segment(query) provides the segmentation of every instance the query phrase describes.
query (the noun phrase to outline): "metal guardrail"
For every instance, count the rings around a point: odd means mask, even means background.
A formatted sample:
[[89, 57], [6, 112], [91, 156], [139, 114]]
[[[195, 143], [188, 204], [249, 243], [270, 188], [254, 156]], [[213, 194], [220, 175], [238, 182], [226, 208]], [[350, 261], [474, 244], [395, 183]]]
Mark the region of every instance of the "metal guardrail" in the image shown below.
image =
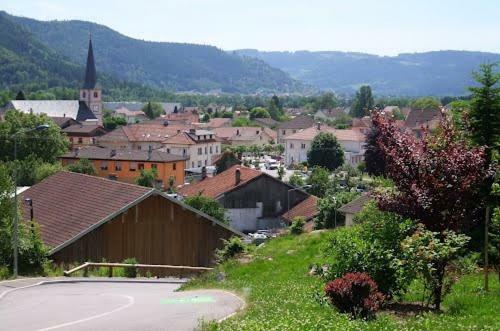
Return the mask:
[[84, 276], [87, 277], [88, 275], [88, 267], [109, 267], [108, 276], [113, 277], [113, 268], [117, 267], [130, 268], [155, 268], [177, 270], [185, 270], [199, 272], [213, 270], [213, 268], [203, 267], [180, 266], [168, 265], [160, 265], [138, 264], [114, 263], [101, 263], [87, 262], [83, 264], [70, 270], [64, 271], [64, 276], [70, 277], [74, 273], [80, 270], [84, 269]]

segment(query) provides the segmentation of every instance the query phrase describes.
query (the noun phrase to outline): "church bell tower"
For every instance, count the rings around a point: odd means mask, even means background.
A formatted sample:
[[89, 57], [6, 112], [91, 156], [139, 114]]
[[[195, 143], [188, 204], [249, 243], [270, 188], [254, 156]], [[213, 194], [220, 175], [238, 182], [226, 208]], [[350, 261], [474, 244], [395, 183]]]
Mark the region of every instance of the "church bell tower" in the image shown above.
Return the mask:
[[103, 125], [102, 116], [103, 118], [102, 109], [102, 100], [101, 89], [97, 85], [97, 77], [95, 64], [93, 52], [92, 40], [90, 37], [89, 42], [88, 53], [86, 67], [85, 78], [83, 87], [80, 91], [80, 96], [79, 100], [84, 102], [96, 117], [99, 125]]

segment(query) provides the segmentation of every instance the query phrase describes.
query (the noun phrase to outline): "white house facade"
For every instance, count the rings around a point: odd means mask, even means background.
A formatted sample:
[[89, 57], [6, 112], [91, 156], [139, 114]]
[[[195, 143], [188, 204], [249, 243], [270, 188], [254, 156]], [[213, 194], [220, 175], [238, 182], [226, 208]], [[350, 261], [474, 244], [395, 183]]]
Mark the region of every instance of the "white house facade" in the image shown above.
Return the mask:
[[349, 129], [341, 130], [319, 125], [317, 126], [302, 130], [285, 138], [284, 137], [285, 149], [285, 164], [288, 165], [301, 163], [307, 161], [307, 154], [311, 147], [313, 139], [321, 132], [327, 132], [331, 133], [336, 137], [344, 152], [345, 162], [350, 165], [355, 166], [363, 161], [365, 149], [364, 148], [365, 138], [364, 134], [357, 130], [353, 129]]

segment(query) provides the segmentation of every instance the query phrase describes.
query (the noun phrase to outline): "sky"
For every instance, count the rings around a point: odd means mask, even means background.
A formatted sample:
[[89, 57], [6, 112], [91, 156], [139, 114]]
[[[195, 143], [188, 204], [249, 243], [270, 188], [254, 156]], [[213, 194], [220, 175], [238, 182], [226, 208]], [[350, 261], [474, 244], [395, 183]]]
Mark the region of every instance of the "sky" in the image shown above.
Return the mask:
[[500, 0], [299, 0], [82, 0], [0, 0], [0, 10], [4, 10], [11, 14], [43, 20], [63, 20], [76, 19], [90, 21], [105, 25], [133, 38], [156, 41], [180, 42], [213, 45], [226, 50], [249, 48], [270, 51], [322, 50], [353, 51], [383, 55], [395, 55], [400, 53], [439, 50], [463, 50], [484, 51], [500, 53]]

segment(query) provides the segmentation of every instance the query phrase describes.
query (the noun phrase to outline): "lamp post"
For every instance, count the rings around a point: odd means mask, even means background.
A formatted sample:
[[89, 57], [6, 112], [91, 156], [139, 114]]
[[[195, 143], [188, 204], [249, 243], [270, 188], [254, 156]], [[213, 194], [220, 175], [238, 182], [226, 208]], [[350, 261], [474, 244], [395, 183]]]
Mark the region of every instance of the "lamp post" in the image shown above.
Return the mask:
[[287, 193], [287, 211], [291, 210], [290, 209], [290, 192], [294, 191], [299, 190], [307, 189], [312, 187], [312, 185], [305, 185], [305, 186], [293, 188], [288, 190]]
[[[18, 277], [18, 224], [19, 223], [17, 191], [17, 168], [14, 164], [13, 174], [14, 184], [14, 213], [13, 236], [13, 277], [16, 278]], [[15, 133], [11, 137], [14, 141], [14, 161], [18, 160], [17, 159], [18, 140], [19, 134], [24, 134], [36, 131], [43, 131], [49, 128], [49, 124], [42, 124], [44, 125], [39, 125], [33, 129], [27, 130], [22, 130]]]

